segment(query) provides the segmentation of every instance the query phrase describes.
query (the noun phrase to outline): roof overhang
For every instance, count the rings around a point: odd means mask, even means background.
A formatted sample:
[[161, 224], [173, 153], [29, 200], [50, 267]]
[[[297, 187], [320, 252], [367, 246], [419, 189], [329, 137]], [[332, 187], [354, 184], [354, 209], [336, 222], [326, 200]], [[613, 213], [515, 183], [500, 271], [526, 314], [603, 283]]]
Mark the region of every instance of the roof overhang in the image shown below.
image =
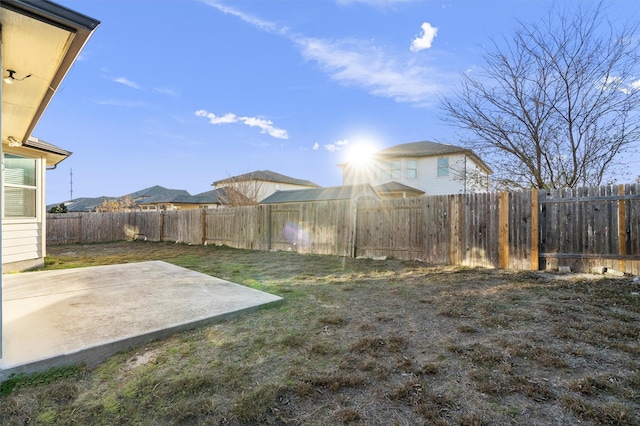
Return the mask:
[[[24, 143], [28, 140], [44, 111], [85, 44], [99, 24], [99, 21], [76, 12], [47, 0], [1, 0], [0, 5], [0, 33], [2, 44], [2, 91], [1, 136], [2, 144], [9, 144], [9, 136], [16, 141]], [[15, 79], [10, 85], [3, 81], [9, 74], [8, 70], [13, 70]]]

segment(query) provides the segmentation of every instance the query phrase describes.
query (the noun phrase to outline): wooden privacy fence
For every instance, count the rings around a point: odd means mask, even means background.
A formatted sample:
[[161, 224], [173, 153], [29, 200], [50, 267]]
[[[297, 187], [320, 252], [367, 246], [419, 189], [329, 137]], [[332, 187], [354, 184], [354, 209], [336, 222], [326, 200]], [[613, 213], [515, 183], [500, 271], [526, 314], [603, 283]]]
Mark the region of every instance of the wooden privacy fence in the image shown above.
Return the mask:
[[640, 184], [571, 190], [505, 192], [433, 196], [389, 201], [345, 200], [279, 204], [222, 209], [150, 212], [48, 214], [47, 219], [47, 243], [52, 244], [103, 242], [139, 238], [154, 241], [174, 241], [191, 244], [216, 244], [239, 248], [262, 250], [289, 250], [305, 253], [368, 257], [387, 256], [399, 259], [419, 259], [427, 263], [491, 267], [522, 270], [553, 269], [564, 265], [578, 271], [585, 271], [597, 266], [611, 268], [636, 275], [640, 274]]

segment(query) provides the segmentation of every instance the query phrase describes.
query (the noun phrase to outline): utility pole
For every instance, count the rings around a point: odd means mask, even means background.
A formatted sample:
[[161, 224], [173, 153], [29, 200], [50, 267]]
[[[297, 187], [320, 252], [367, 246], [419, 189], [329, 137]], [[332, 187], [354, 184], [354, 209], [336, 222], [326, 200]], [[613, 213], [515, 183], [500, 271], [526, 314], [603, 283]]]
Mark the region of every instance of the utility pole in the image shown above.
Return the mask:
[[70, 200], [73, 200], [73, 175], [72, 168], [70, 168]]

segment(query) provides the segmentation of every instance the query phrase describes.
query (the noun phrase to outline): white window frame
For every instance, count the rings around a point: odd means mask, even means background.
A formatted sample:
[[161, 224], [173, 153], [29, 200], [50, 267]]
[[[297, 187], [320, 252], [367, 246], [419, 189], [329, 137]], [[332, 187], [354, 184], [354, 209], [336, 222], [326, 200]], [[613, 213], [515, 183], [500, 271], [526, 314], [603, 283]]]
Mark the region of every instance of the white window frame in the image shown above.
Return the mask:
[[[42, 201], [41, 196], [42, 192], [41, 181], [42, 176], [41, 175], [42, 159], [38, 157], [32, 157], [9, 152], [2, 152], [2, 173], [4, 174], [3, 179], [2, 194], [2, 206], [1, 213], [3, 222], [17, 222], [26, 223], [37, 222], [41, 220], [41, 211]], [[33, 190], [34, 192], [34, 216], [5, 216], [6, 198], [6, 188], [19, 188]], [[7, 182], [6, 173], [6, 159], [7, 155], [34, 161], [35, 173], [35, 185], [12, 184]]]
[[[448, 157], [439, 157], [437, 160], [437, 177], [440, 178], [448, 178], [450, 175], [450, 158]], [[446, 165], [443, 163], [446, 162]]]
[[402, 175], [402, 160], [389, 160], [387, 161], [383, 161], [381, 164], [380, 176], [382, 180], [393, 179], [401, 179]]
[[[405, 178], [408, 179], [417, 179], [418, 177], [418, 163], [416, 159], [407, 159], [406, 162]], [[410, 176], [410, 171], [414, 171], [413, 176]], [[410, 165], [411, 163], [413, 166], [412, 168]]]

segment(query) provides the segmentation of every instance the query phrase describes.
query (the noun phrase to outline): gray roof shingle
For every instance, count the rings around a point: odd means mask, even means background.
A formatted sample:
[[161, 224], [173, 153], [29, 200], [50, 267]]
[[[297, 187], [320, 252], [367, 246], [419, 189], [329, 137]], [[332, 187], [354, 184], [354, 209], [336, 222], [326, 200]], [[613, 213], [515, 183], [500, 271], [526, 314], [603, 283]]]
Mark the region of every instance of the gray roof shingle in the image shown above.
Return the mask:
[[471, 152], [469, 149], [457, 146], [427, 141], [422, 141], [420, 142], [406, 143], [393, 146], [376, 152], [375, 156], [396, 157], [416, 157], [433, 156], [446, 154]]
[[220, 180], [213, 182], [213, 186], [224, 183], [232, 183], [236, 181], [251, 181], [251, 180], [290, 184], [304, 186], [316, 187], [319, 188], [320, 186], [308, 180], [297, 179], [268, 170], [264, 170], [260, 171], [256, 171]]
[[372, 187], [368, 184], [362, 184], [358, 185], [329, 187], [327, 188], [320, 188], [293, 190], [278, 191], [261, 201], [260, 204], [269, 204], [293, 202], [302, 202], [351, 199], [356, 198], [362, 195], [373, 195], [377, 197]]

